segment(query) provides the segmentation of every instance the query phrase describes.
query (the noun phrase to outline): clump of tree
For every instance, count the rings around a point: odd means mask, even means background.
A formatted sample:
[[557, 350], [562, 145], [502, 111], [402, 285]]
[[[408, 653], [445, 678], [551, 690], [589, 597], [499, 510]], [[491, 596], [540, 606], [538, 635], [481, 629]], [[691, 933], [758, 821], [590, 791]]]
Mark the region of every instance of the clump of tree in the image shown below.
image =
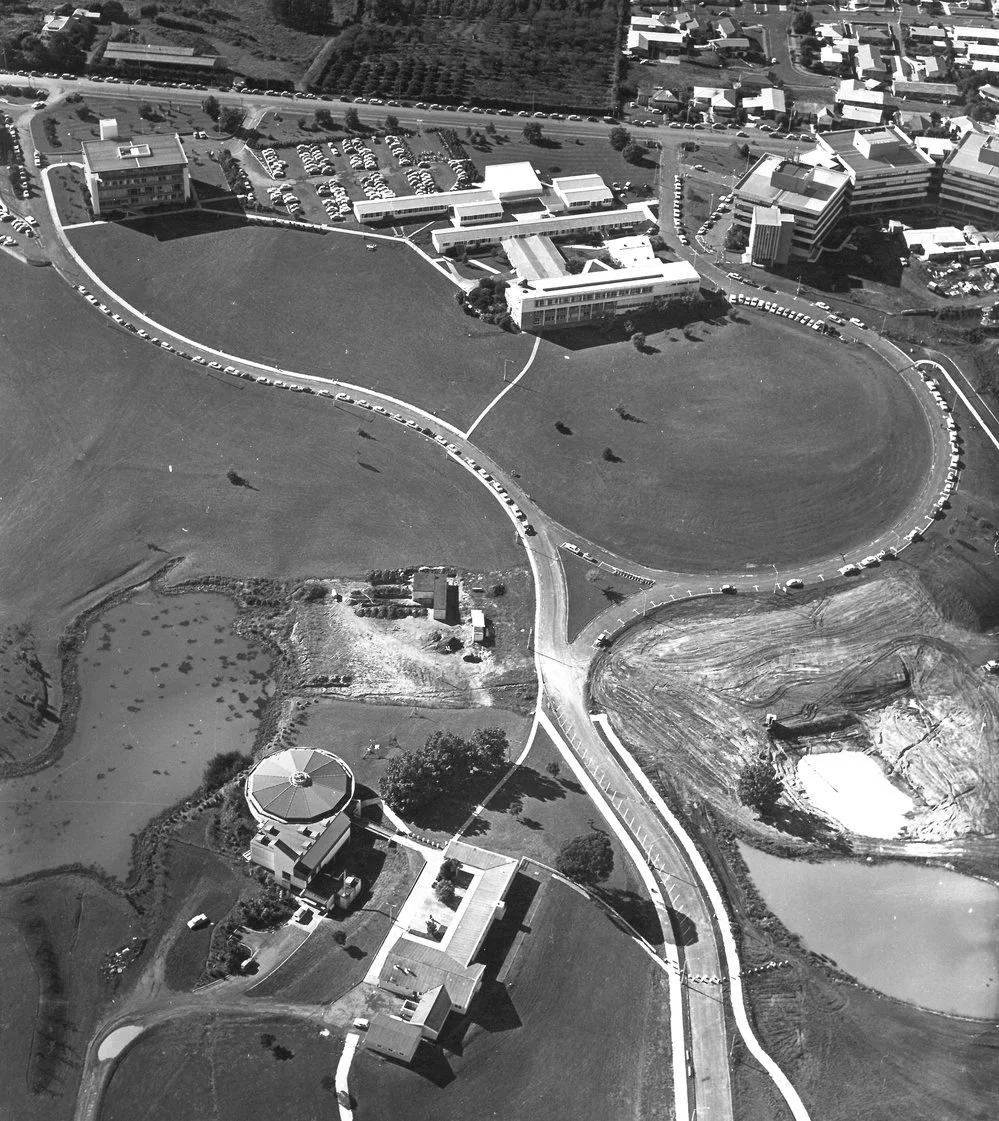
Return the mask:
[[204, 770], [202, 784], [205, 791], [209, 793], [217, 790], [229, 782], [252, 763], [252, 756], [235, 751], [230, 751], [217, 754], [209, 760]]
[[642, 164], [645, 159], [647, 151], [645, 146], [635, 142], [631, 142], [625, 146], [621, 153], [626, 162], [636, 165]]
[[609, 142], [611, 147], [616, 151], [623, 151], [631, 141], [631, 135], [628, 130], [620, 126], [613, 127], [609, 134]]
[[202, 101], [202, 110], [213, 120], [218, 120], [221, 107], [217, 98], [213, 95], [208, 95]]
[[243, 112], [238, 108], [231, 106], [221, 106], [217, 120], [218, 122], [218, 128], [220, 132], [232, 134], [238, 130], [243, 120]]
[[770, 760], [760, 759], [748, 763], [740, 776], [737, 786], [737, 794], [742, 803], [755, 809], [761, 814], [770, 812], [779, 800], [783, 792], [784, 786], [783, 781]]
[[464, 294], [458, 292], [458, 300], [468, 313], [474, 315], [488, 323], [493, 323], [507, 328], [512, 322], [506, 298], [507, 281], [490, 276], [482, 278], [474, 288]]
[[523, 127], [523, 136], [526, 141], [533, 145], [540, 145], [543, 141], [543, 130], [541, 125], [536, 121], [528, 121]]
[[380, 783], [380, 791], [385, 801], [394, 811], [407, 816], [445, 792], [461, 793], [480, 777], [490, 777], [497, 774], [505, 767], [508, 747], [506, 733], [500, 728], [477, 729], [466, 739], [442, 730], [435, 731], [427, 740], [424, 747], [392, 758]]
[[578, 883], [593, 887], [609, 878], [614, 868], [613, 850], [609, 836], [605, 831], [593, 828], [590, 832], [571, 839], [562, 846], [556, 858], [555, 865], [557, 870], [566, 877]]
[[297, 30], [313, 34], [322, 34], [328, 29], [331, 19], [331, 0], [270, 0], [271, 13], [277, 22]]

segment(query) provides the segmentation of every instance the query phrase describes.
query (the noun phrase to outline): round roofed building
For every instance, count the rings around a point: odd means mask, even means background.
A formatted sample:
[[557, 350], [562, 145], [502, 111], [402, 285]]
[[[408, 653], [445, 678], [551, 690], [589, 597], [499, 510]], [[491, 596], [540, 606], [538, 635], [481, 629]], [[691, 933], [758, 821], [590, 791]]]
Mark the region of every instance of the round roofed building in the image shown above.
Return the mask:
[[325, 749], [313, 747], [297, 747], [282, 751], [261, 760], [252, 770], [246, 779], [245, 794], [248, 805], [257, 821], [294, 826], [323, 822], [346, 810], [354, 796], [354, 777], [348, 766], [339, 758]]

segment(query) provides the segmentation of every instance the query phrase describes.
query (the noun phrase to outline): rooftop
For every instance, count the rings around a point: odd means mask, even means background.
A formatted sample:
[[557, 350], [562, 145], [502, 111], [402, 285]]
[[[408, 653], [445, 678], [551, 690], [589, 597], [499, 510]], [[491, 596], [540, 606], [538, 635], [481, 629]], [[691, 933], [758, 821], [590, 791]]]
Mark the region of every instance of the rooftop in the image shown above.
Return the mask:
[[178, 134], [166, 135], [147, 134], [128, 139], [121, 138], [82, 142], [82, 150], [85, 163], [93, 173], [98, 174], [103, 171], [118, 171], [130, 168], [171, 167], [188, 164], [187, 157]]
[[776, 155], [764, 155], [737, 184], [736, 189], [740, 196], [758, 205], [793, 210], [820, 213], [832, 197], [846, 188], [849, 178], [844, 172], [788, 160]]
[[951, 156], [945, 163], [945, 169], [984, 177], [993, 182], [999, 182], [999, 138], [994, 135], [968, 132], [964, 136]]
[[197, 53], [194, 48], [171, 45], [111, 42], [107, 44], [102, 57], [106, 61], [144, 61], [154, 65], [165, 66], [174, 65], [204, 68], [214, 68], [221, 65], [224, 61], [219, 55], [207, 55]]
[[417, 997], [442, 985], [446, 988], [454, 1006], [467, 1008], [485, 968], [483, 964], [465, 967], [443, 950], [403, 934], [390, 951], [380, 974], [381, 984], [406, 991]]
[[313, 822], [331, 816], [344, 808], [353, 796], [354, 784], [353, 776], [346, 764], [333, 754], [321, 748], [302, 747], [285, 750], [264, 758], [255, 766], [246, 780], [245, 789], [247, 800], [257, 819], [268, 818], [285, 822]]
[[567, 269], [564, 260], [551, 239], [543, 235], [532, 235], [525, 238], [511, 238], [503, 241], [502, 246], [512, 266], [519, 277], [533, 280], [549, 277], [566, 275]]
[[543, 190], [543, 186], [530, 162], [524, 161], [509, 164], [487, 165], [484, 169], [483, 189], [491, 191], [499, 198], [517, 195], [540, 194]]
[[643, 281], [651, 283], [664, 280], [675, 282], [687, 281], [696, 282], [701, 278], [693, 265], [686, 261], [667, 263], [657, 259], [632, 266], [616, 269], [591, 271], [569, 276], [539, 279], [527, 285], [534, 294], [569, 294], [575, 291], [584, 291], [599, 287], [611, 288], [621, 284], [633, 284]]
[[838, 162], [856, 175], [900, 168], [917, 168], [931, 165], [932, 161], [923, 153], [918, 150], [907, 135], [894, 125], [836, 131], [823, 134], [818, 141], [819, 146], [836, 156]]

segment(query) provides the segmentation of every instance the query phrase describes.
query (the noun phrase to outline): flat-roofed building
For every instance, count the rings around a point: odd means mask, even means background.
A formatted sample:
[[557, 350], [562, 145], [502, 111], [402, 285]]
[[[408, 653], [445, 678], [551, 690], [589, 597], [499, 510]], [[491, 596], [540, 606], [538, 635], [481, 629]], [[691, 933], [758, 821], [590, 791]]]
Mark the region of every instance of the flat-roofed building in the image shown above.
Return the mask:
[[752, 263], [766, 267], [776, 264], [781, 266], [789, 260], [793, 239], [795, 220], [793, 215], [782, 213], [778, 207], [764, 207], [758, 206], [753, 208], [750, 230], [748, 250]]
[[926, 206], [933, 188], [934, 162], [925, 152], [919, 150], [912, 139], [894, 124], [874, 127], [826, 133], [818, 138], [816, 150], [830, 155], [850, 178], [849, 207], [851, 215], [891, 213]]
[[190, 199], [191, 193], [188, 159], [178, 134], [164, 135], [146, 134], [127, 139], [116, 138], [82, 142], [82, 153], [85, 178], [95, 216], [116, 212], [130, 213], [164, 205], [180, 204]]
[[949, 103], [958, 99], [960, 92], [957, 86], [952, 83], [895, 79], [893, 86], [893, 93], [901, 99], [912, 98], [924, 101]]
[[698, 294], [701, 277], [688, 261], [669, 263], [656, 260], [621, 269], [593, 268], [580, 274], [532, 280], [523, 279], [509, 287], [506, 294], [511, 317], [524, 330], [537, 331], [579, 326], [594, 320], [612, 317], [645, 307], [666, 306], [673, 300]]
[[733, 216], [735, 223], [748, 231], [752, 225], [754, 208], [778, 208], [782, 215], [790, 215], [794, 221], [789, 257], [808, 258], [819, 248], [844, 211], [850, 180], [846, 172], [786, 159], [774, 154], [766, 154], [739, 180], [734, 190]]
[[[496, 221], [503, 218], [503, 208], [493, 191], [482, 188], [474, 188], [470, 190], [396, 196], [385, 198], [357, 200], [353, 205], [354, 214], [359, 222], [367, 224], [383, 221], [416, 220], [435, 215], [444, 215], [455, 211], [459, 207], [484, 207], [480, 214], [480, 221]], [[493, 214], [492, 218], [481, 217], [486, 213]]]
[[566, 210], [576, 211], [612, 206], [614, 199], [613, 194], [599, 174], [582, 174], [580, 175], [559, 177], [552, 180], [552, 190]]
[[986, 26], [952, 26], [951, 32], [955, 46], [963, 43], [968, 44], [984, 44], [999, 45], [999, 29]]
[[945, 49], [950, 42], [947, 30], [943, 26], [935, 25], [933, 26], [913, 26], [908, 29], [906, 35], [906, 54], [920, 56], [933, 56], [937, 50]]
[[471, 248], [498, 244], [509, 238], [521, 238], [539, 234], [555, 238], [579, 234], [632, 229], [639, 226], [656, 224], [655, 218], [644, 204], [632, 204], [626, 207], [555, 216], [544, 214], [525, 216], [518, 220], [464, 229], [444, 228], [434, 230], [430, 236], [436, 252], [445, 252], [458, 246], [465, 246]]
[[194, 77], [215, 77], [226, 70], [226, 62], [223, 56], [200, 54], [193, 48], [170, 45], [109, 42], [98, 60], [98, 65], [135, 77], [167, 75]]
[[882, 114], [886, 112], [892, 107], [887, 94], [883, 91], [869, 88], [862, 82], [851, 79], [843, 79], [840, 84], [836, 97], [836, 103], [844, 107], [851, 106], [862, 107], [869, 110], [877, 110]]
[[463, 227], [493, 223], [502, 219], [504, 215], [503, 204], [493, 196], [492, 198], [458, 203], [453, 206], [452, 223], [457, 227]]
[[963, 137], [957, 147], [944, 164], [939, 199], [941, 209], [949, 215], [980, 220], [982, 224], [994, 227], [999, 209], [999, 136], [968, 131]]
[[483, 176], [483, 187], [491, 192], [501, 201], [515, 201], [539, 196], [544, 192], [544, 187], [531, 164], [526, 161], [485, 166]]

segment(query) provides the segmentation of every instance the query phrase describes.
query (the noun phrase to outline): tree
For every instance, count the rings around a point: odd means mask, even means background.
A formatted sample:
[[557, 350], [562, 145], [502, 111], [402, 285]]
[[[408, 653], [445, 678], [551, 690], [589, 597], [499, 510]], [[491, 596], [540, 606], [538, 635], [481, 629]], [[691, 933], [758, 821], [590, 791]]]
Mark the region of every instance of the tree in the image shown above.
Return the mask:
[[634, 165], [639, 165], [643, 163], [647, 152], [645, 146], [631, 141], [623, 150], [621, 154], [625, 161]]
[[811, 12], [806, 10], [800, 12], [795, 15], [792, 21], [791, 26], [793, 32], [798, 35], [802, 35], [812, 31], [814, 24], [814, 18]]
[[456, 900], [456, 894], [454, 885], [451, 881], [439, 879], [433, 885], [435, 897], [442, 904], [449, 907], [453, 906]]
[[546, 767], [546, 772], [553, 778], [557, 778], [560, 774], [560, 766], [557, 760], [551, 760]]
[[388, 133], [397, 133], [399, 128], [399, 118], [394, 114], [387, 114], [385, 118], [385, 128]]
[[772, 810], [783, 792], [783, 781], [769, 760], [755, 760], [746, 765], [738, 781], [737, 792], [741, 802], [755, 809], [762, 814]]
[[[636, 332], [631, 335], [631, 341], [636, 350], [640, 351], [644, 351], [646, 344], [646, 335], [642, 332]], [[618, 414], [622, 416], [622, 419], [630, 419], [622, 413]]]
[[620, 126], [613, 127], [609, 134], [609, 142], [612, 148], [616, 151], [623, 151], [627, 146], [631, 140], [631, 135], [628, 130]]
[[351, 131], [360, 131], [361, 125], [357, 109], [352, 106], [346, 110], [344, 117], [345, 127]]
[[202, 100], [202, 110], [213, 120], [218, 120], [220, 109], [220, 104], [217, 98], [213, 95], [209, 95]]
[[543, 139], [543, 133], [542, 126], [536, 121], [529, 121], [523, 127], [523, 135], [525, 140], [529, 143], [535, 145], [540, 145]]
[[237, 751], [232, 751], [217, 754], [209, 760], [203, 773], [203, 787], [209, 791], [214, 791], [227, 783], [252, 762], [252, 758]]
[[620, 458], [616, 455], [610, 447], [606, 447], [602, 453], [602, 457], [605, 461], [613, 463], [620, 462]]
[[556, 868], [562, 875], [579, 883], [594, 886], [608, 879], [614, 870], [613, 852], [609, 836], [604, 830], [593, 829], [590, 833], [579, 836], [568, 841], [561, 847], [555, 862]]
[[335, 122], [328, 108], [319, 108], [315, 114], [315, 122], [316, 126], [327, 130], [331, 130], [335, 128]]
[[220, 108], [218, 119], [218, 127], [221, 132], [232, 134], [236, 132], [240, 125], [243, 118], [242, 112], [237, 108], [230, 106], [224, 106]]
[[467, 741], [467, 746], [473, 766], [478, 770], [489, 774], [499, 772], [506, 763], [509, 744], [506, 734], [501, 728], [482, 728], [474, 731]]

